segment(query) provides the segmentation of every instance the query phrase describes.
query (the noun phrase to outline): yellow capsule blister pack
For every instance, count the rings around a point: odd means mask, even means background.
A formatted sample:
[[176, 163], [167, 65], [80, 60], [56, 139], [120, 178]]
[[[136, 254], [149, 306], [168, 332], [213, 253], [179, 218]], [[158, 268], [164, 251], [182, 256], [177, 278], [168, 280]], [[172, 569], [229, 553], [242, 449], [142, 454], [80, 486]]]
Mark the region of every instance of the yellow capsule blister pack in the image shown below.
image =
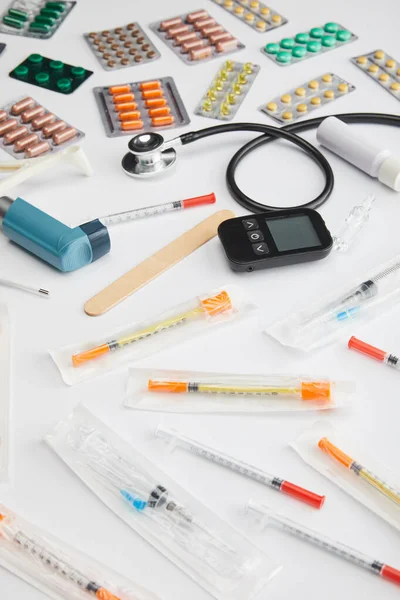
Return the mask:
[[211, 0], [238, 18], [258, 32], [262, 33], [281, 26], [289, 22], [286, 18], [259, 0]]
[[198, 105], [195, 110], [195, 114], [224, 121], [229, 121], [234, 117], [253, 83], [260, 69], [260, 66], [249, 62], [242, 63], [231, 60], [227, 60], [218, 71], [210, 86]]
[[270, 116], [280, 123], [291, 123], [304, 116], [315, 109], [340, 97], [347, 95], [356, 89], [354, 85], [346, 81], [334, 73], [326, 73], [316, 78], [308, 81], [284, 94], [277, 97], [267, 103], [260, 108], [261, 111]]
[[351, 60], [355, 65], [361, 69], [400, 101], [400, 63], [387, 54], [383, 50], [379, 49], [364, 55], [351, 58]]

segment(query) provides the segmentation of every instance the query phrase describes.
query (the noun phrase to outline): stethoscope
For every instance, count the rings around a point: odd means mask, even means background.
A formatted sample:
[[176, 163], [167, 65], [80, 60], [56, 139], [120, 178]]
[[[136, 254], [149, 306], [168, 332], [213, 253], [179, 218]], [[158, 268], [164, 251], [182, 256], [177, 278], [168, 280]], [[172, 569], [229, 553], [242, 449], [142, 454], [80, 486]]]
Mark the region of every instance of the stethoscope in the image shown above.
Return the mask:
[[[244, 131], [252, 131], [262, 134], [244, 145], [236, 152], [229, 162], [226, 173], [226, 180], [228, 189], [232, 197], [245, 208], [252, 212], [263, 212], [269, 210], [281, 210], [282, 207], [266, 205], [255, 201], [243, 193], [238, 186], [235, 179], [236, 169], [243, 158], [259, 147], [280, 138], [292, 143], [304, 151], [321, 169], [325, 178], [325, 184], [321, 193], [314, 199], [302, 205], [291, 208], [311, 208], [315, 209], [327, 201], [332, 192], [334, 185], [334, 174], [328, 161], [322, 153], [311, 143], [297, 135], [301, 132], [318, 127], [326, 117], [322, 117], [291, 124], [280, 128], [272, 126], [254, 123], [235, 123], [225, 124], [187, 133], [169, 140], [164, 140], [163, 136], [155, 132], [147, 132], [136, 135], [128, 143], [129, 152], [122, 158], [122, 169], [130, 176], [140, 178], [148, 178], [163, 174], [175, 164], [178, 155], [176, 149], [180, 146], [195, 142], [203, 138], [227, 132]], [[333, 115], [348, 124], [355, 123], [383, 124], [400, 127], [400, 116], [394, 115], [374, 113], [349, 113]]]

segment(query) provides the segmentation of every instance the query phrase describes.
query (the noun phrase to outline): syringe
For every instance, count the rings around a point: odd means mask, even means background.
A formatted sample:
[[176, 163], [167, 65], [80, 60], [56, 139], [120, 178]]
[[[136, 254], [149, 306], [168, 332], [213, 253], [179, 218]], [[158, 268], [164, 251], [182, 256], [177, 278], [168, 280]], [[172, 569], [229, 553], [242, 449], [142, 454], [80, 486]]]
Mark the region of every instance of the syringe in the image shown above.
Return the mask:
[[275, 490], [291, 496], [320, 510], [326, 498], [283, 479], [273, 476], [262, 470], [233, 458], [218, 451], [180, 434], [174, 430], [172, 430], [160, 425], [155, 432], [156, 436], [171, 444], [175, 444], [188, 451], [199, 456], [254, 480]]
[[246, 509], [259, 517], [261, 521], [265, 520], [291, 534], [353, 563], [397, 584], [400, 584], [400, 571], [392, 567], [365, 555], [360, 552], [341, 543], [333, 540], [301, 525], [272, 510], [270, 507], [259, 505], [250, 500]]
[[181, 324], [201, 318], [211, 317], [232, 309], [232, 304], [229, 295], [225, 290], [216, 295], [199, 301], [198, 305], [191, 309], [183, 313], [172, 316], [160, 322], [150, 325], [143, 329], [129, 333], [129, 334], [115, 340], [108, 341], [99, 346], [95, 347], [72, 356], [72, 363], [73, 367], [78, 367], [89, 361], [124, 347], [128, 345]]
[[349, 340], [348, 345], [349, 349], [353, 349], [365, 355], [369, 356], [378, 360], [384, 363], [393, 368], [400, 370], [400, 359], [395, 355], [387, 352], [371, 345], [353, 336]]
[[183, 210], [192, 207], [208, 204], [212, 204], [216, 202], [216, 198], [214, 193], [209, 194], [182, 200], [144, 207], [100, 217], [97, 219], [106, 227], [144, 218], [150, 217], [162, 214], [179, 210]]
[[51, 294], [48, 290], [41, 288], [35, 288], [31, 287], [12, 281], [4, 279], [0, 279], [0, 286], [8, 287], [31, 293], [43, 297], [47, 297]]
[[157, 378], [149, 379], [148, 384], [148, 391], [156, 393], [196, 393], [255, 396], [266, 396], [293, 399], [297, 399], [303, 401], [323, 401], [328, 403], [331, 401], [333, 392], [335, 387], [335, 383], [328, 380], [312, 381], [304, 381], [296, 377], [284, 377], [278, 382], [276, 377], [271, 377], [270, 384], [266, 381], [262, 383], [254, 383], [250, 382], [246, 383], [235, 382], [222, 378], [217, 381], [204, 381], [200, 382], [179, 380], [170, 380], [163, 378]]
[[318, 447], [335, 460], [351, 471], [396, 504], [400, 507], [400, 490], [395, 489], [372, 472], [367, 469], [362, 465], [346, 454], [337, 447], [325, 437], [319, 440]]
[[98, 598], [98, 600], [120, 600], [119, 598], [103, 587], [99, 584], [87, 577], [74, 567], [67, 563], [64, 559], [60, 558], [50, 549], [43, 544], [27, 534], [5, 515], [0, 514], [0, 545], [2, 539], [12, 543], [35, 559], [40, 561], [46, 568], [50, 569], [65, 579], [75, 584], [81, 589]]

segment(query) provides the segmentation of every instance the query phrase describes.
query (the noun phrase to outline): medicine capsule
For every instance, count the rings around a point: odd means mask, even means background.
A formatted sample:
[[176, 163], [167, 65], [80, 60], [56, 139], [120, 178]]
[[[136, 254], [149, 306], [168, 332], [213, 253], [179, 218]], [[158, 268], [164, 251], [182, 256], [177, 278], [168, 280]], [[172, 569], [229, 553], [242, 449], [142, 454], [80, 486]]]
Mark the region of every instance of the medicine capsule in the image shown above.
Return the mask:
[[156, 98], [152, 99], [147, 99], [145, 102], [145, 107], [147, 108], [151, 108], [162, 107], [167, 105], [167, 100], [164, 98]]
[[238, 77], [237, 78], [237, 82], [242, 85], [245, 85], [248, 81], [245, 73], [239, 73]]
[[229, 93], [227, 97], [227, 102], [232, 105], [232, 104], [236, 104], [237, 99], [235, 94], [233, 93]]
[[3, 138], [3, 142], [5, 145], [12, 144], [20, 138], [28, 133], [28, 131], [27, 127], [23, 126], [21, 126], [5, 134]]
[[135, 121], [125, 121], [120, 123], [120, 126], [123, 131], [129, 131], [134, 130], [143, 129], [144, 125], [142, 120], [139, 120]]
[[11, 108], [11, 113], [14, 115], [18, 115], [24, 111], [25, 110], [31, 108], [35, 105], [35, 101], [32, 98], [28, 97], [14, 104]]
[[156, 117], [152, 118], [151, 123], [153, 127], [165, 126], [172, 125], [175, 121], [174, 117], [171, 114], [170, 116], [160, 117]]
[[225, 82], [228, 78], [228, 72], [225, 70], [221, 70], [219, 74], [219, 78], [220, 80]]
[[45, 126], [42, 130], [43, 137], [48, 138], [46, 137], [51, 137], [53, 134], [66, 128], [66, 124], [63, 120], [59, 120], [54, 123]]
[[5, 121], [3, 121], [0, 125], [0, 136], [18, 127], [18, 123], [16, 119], [9, 119]]
[[203, 105], [202, 106], [204, 111], [209, 112], [213, 109], [213, 102], [208, 98], [203, 101]]
[[172, 110], [168, 107], [162, 107], [158, 108], [154, 108], [149, 110], [148, 113], [149, 117], [157, 117], [166, 116], [170, 115], [171, 111]]
[[224, 83], [219, 79], [217, 79], [214, 85], [216, 90], [218, 91], [222, 91], [224, 88]]
[[30, 134], [25, 136], [24, 136], [17, 141], [14, 145], [14, 152], [18, 152], [22, 151], [26, 149], [30, 146], [37, 143], [39, 139], [38, 135], [36, 134]]
[[32, 158], [43, 155], [44, 154], [51, 150], [50, 142], [42, 141], [35, 144], [31, 145], [26, 149], [25, 154], [26, 158]]
[[215, 89], [214, 88], [210, 88], [207, 93], [207, 97], [213, 102], [217, 100], [217, 93]]
[[119, 112], [118, 117], [120, 121], [127, 121], [138, 120], [142, 117], [140, 111], [136, 110], [134, 111], [127, 111]]
[[235, 94], [240, 95], [242, 92], [242, 88], [240, 84], [236, 82], [236, 83], [233, 84], [232, 89]]
[[148, 81], [140, 83], [140, 86], [139, 86], [141, 90], [152, 90], [159, 89], [161, 88], [161, 84], [159, 80], [151, 80], [153, 81]]
[[40, 129], [46, 125], [51, 123], [55, 121], [55, 115], [51, 113], [47, 113], [47, 114], [40, 116], [39, 116], [34, 119], [33, 119], [31, 124], [33, 129], [36, 130]]
[[248, 62], [244, 64], [243, 71], [248, 74], [254, 73], [253, 72], [253, 64], [249, 62]]
[[222, 103], [220, 109], [220, 113], [225, 116], [227, 116], [230, 114], [231, 110], [228, 104], [226, 103]]

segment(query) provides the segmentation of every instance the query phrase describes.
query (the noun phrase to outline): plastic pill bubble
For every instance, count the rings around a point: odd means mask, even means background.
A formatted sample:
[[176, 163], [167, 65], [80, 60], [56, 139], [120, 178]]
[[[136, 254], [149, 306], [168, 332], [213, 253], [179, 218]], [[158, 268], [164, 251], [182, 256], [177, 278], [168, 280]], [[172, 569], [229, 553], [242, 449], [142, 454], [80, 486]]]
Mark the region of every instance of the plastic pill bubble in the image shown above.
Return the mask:
[[379, 80], [383, 82], [387, 82], [388, 81], [390, 77], [388, 73], [381, 73], [379, 76]]
[[398, 82], [393, 82], [390, 87], [391, 87], [391, 89], [395, 91], [399, 91], [400, 89], [400, 83]]
[[305, 88], [304, 87], [300, 87], [296, 89], [295, 94], [298, 96], [305, 96], [306, 92]]
[[316, 39], [322, 38], [322, 37], [324, 34], [324, 29], [319, 27], [315, 27], [310, 30], [310, 34], [312, 38], [318, 38]]
[[237, 82], [242, 85], [243, 85], [247, 83], [247, 79], [246, 74], [241, 73], [238, 75]]
[[235, 14], [240, 15], [242, 15], [244, 12], [244, 7], [240, 6], [236, 6], [234, 10]]
[[276, 14], [277, 15], [273, 15], [273, 17], [271, 19], [272, 23], [274, 23], [276, 25], [281, 23], [282, 19], [282, 17], [281, 16]]
[[311, 104], [315, 106], [319, 106], [321, 103], [321, 98], [317, 96], [312, 98], [311, 99]]
[[296, 44], [297, 43], [302, 44], [306, 44], [310, 39], [310, 35], [307, 33], [298, 33], [295, 37]]
[[290, 63], [291, 61], [292, 56], [291, 55], [289, 52], [279, 52], [276, 57], [276, 60], [281, 63], [286, 64]]
[[295, 44], [295, 40], [292, 38], [285, 38], [281, 40], [280, 45], [282, 48], [287, 49], [291, 49], [293, 48]]
[[302, 113], [307, 112], [307, 104], [303, 103], [297, 106], [297, 111]]
[[350, 31], [346, 30], [339, 30], [336, 35], [337, 40], [343, 42], [349, 41], [351, 39], [352, 35]]
[[339, 26], [337, 23], [333, 22], [329, 22], [325, 24], [324, 29], [327, 33], [335, 33], [339, 30]]
[[321, 42], [317, 41], [310, 41], [307, 45], [307, 50], [310, 52], [315, 53], [320, 51], [322, 46], [321, 47]]
[[336, 41], [335, 37], [331, 36], [323, 36], [321, 39], [322, 45], [326, 47], [332, 47], [336, 45]]
[[238, 95], [240, 95], [242, 92], [242, 88], [240, 84], [236, 82], [236, 83], [233, 84], [232, 88], [234, 93]]
[[332, 79], [332, 75], [330, 74], [326, 74], [322, 76], [322, 80], [326, 83], [331, 83]]
[[375, 58], [379, 60], [383, 59], [385, 56], [385, 55], [384, 51], [380, 50], [379, 50], [375, 52]]
[[223, 70], [221, 70], [219, 74], [219, 79], [222, 81], [226, 81], [228, 77], [228, 75], [227, 71]]
[[213, 104], [211, 100], [209, 99], [205, 99], [203, 103], [203, 109], [206, 111], [211, 111], [213, 108]]
[[262, 9], [261, 7], [260, 14], [263, 15], [265, 17], [269, 15], [270, 13], [271, 12], [269, 7], [263, 7]]
[[230, 94], [228, 94], [227, 99], [228, 103], [231, 104], [236, 104], [237, 100], [236, 95], [232, 93]]
[[317, 80], [313, 80], [309, 82], [308, 87], [311, 89], [318, 89], [319, 87], [319, 82]]
[[366, 64], [368, 59], [367, 58], [366, 56], [359, 56], [357, 59], [357, 63], [363, 65], [365, 65]]
[[224, 86], [223, 82], [219, 79], [218, 78], [215, 82], [215, 89], [218, 91], [222, 91], [224, 87]]
[[215, 89], [209, 89], [207, 93], [207, 97], [212, 101], [216, 101], [217, 99], [217, 93]]
[[[226, 71], [231, 72], [233, 70], [234, 66], [234, 61], [228, 60], [227, 62], [226, 60], [225, 67]], [[251, 63], [247, 63], [250, 64], [251, 66]]]
[[373, 64], [371, 64], [368, 69], [369, 72], [372, 73], [377, 73], [379, 71], [379, 67], [377, 65]]
[[290, 94], [284, 94], [281, 98], [281, 100], [282, 102], [287, 104], [291, 103], [291, 101], [292, 99]]
[[273, 112], [275, 112], [277, 109], [277, 104], [274, 102], [269, 102], [267, 105], [267, 110]]
[[396, 65], [396, 61], [392, 59], [390, 59], [386, 61], [386, 67], [390, 68], [394, 68]]
[[248, 74], [254, 73], [253, 72], [253, 67], [252, 63], [245, 63], [243, 67], [243, 71]]
[[280, 48], [279, 44], [275, 43], [268, 43], [265, 47], [265, 51], [269, 54], [276, 54], [279, 52]]
[[349, 88], [348, 89], [348, 84], [343, 82], [338, 85], [338, 91], [342, 93], [347, 93]]
[[333, 90], [326, 90], [324, 93], [324, 97], [328, 99], [332, 99], [334, 98], [334, 94]]
[[282, 118], [285, 120], [290, 120], [294, 117], [293, 116], [292, 112], [288, 111], [284, 111], [286, 112], [282, 113]]
[[231, 110], [228, 104], [226, 103], [222, 103], [221, 106], [220, 110], [223, 115], [229, 115]]
[[259, 21], [257, 21], [256, 26], [257, 29], [261, 31], [262, 31], [266, 30], [267, 26], [267, 23], [265, 21], [261, 20]]
[[305, 47], [301, 46], [297, 46], [292, 49], [292, 56], [296, 58], [303, 58], [307, 52], [307, 50]]
[[250, 23], [254, 21], [255, 19], [255, 15], [252, 13], [247, 13], [245, 16], [245, 20]]

